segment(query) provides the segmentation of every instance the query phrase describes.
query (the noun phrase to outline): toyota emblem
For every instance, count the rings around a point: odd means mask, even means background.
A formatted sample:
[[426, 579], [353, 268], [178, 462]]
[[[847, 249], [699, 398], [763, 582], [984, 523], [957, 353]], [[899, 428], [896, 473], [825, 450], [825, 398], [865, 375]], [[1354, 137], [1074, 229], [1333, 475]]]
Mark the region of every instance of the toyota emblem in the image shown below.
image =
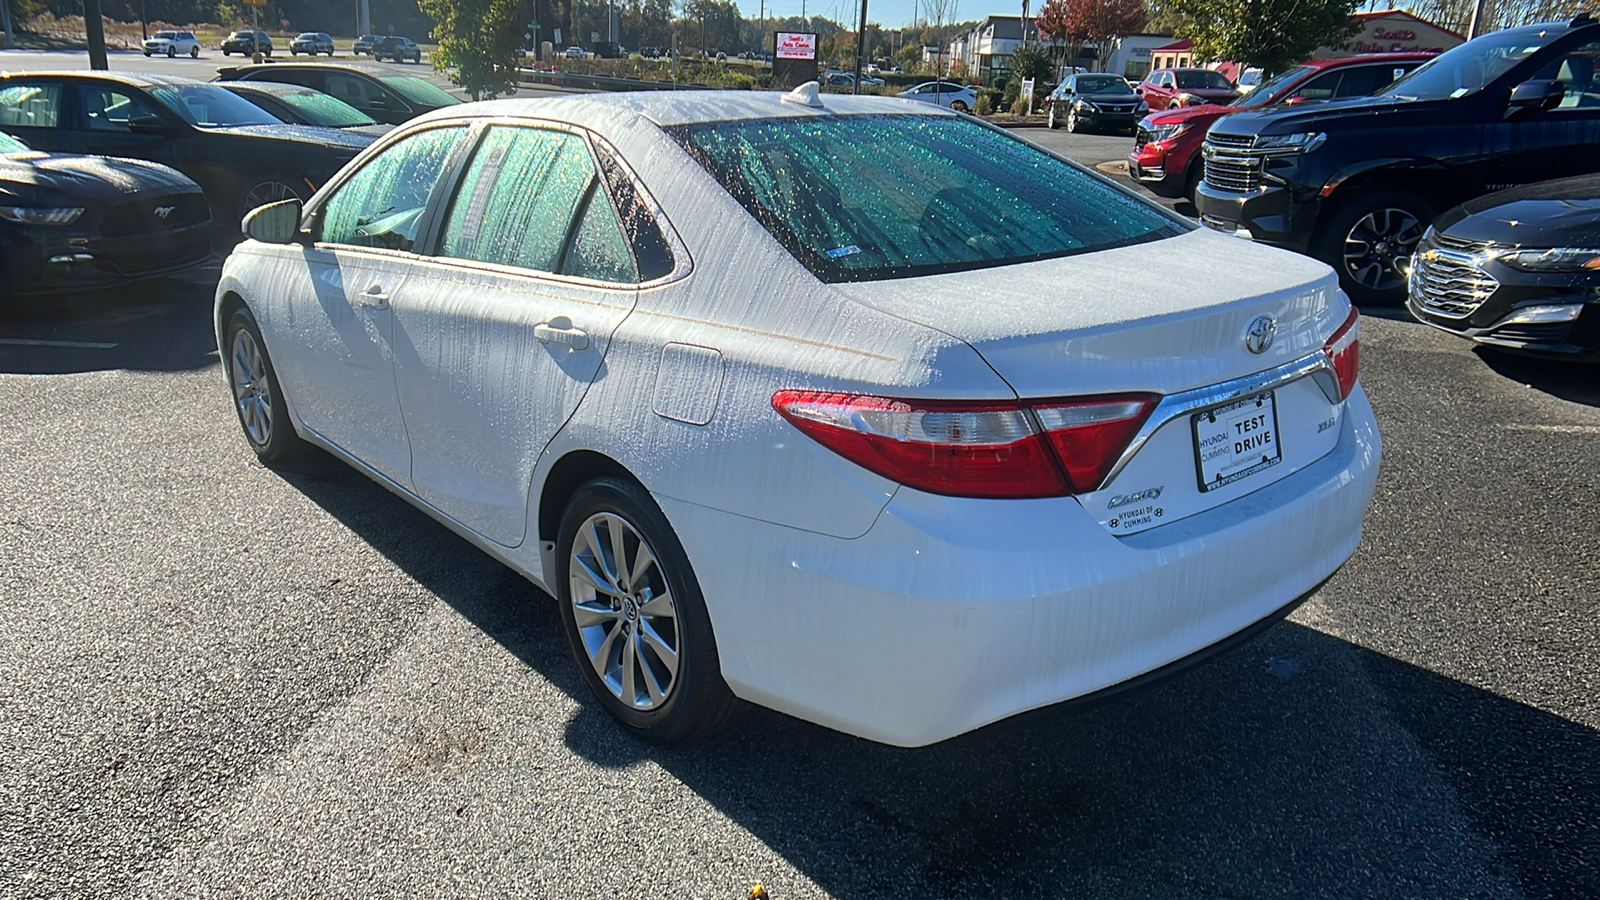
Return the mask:
[[1273, 317], [1264, 315], [1256, 318], [1250, 324], [1244, 337], [1246, 349], [1255, 354], [1264, 353], [1272, 344], [1276, 330], [1276, 323]]

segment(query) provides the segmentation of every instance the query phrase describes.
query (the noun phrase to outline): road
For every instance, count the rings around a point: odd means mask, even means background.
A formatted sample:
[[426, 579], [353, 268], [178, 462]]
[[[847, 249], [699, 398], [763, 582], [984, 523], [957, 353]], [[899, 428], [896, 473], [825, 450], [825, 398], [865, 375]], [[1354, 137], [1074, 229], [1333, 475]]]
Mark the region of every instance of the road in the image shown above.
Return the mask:
[[[1118, 702], [994, 728], [918, 751], [881, 747], [756, 709], [718, 741], [661, 749], [624, 738], [585, 696], [548, 597], [361, 476], [325, 459], [280, 473], [257, 466], [238, 433], [208, 327], [209, 285], [204, 277], [116, 296], [90, 297], [0, 318], [0, 744], [0, 896], [68, 898], [527, 896], [740, 898], [759, 879], [775, 897], [1560, 898], [1600, 895], [1600, 578], [1592, 561], [1600, 500], [1600, 392], [1591, 372], [1490, 354], [1394, 315], [1363, 319], [1362, 373], [1386, 440], [1382, 477], [1359, 554], [1289, 621], [1215, 662]], [[1092, 164], [1119, 156], [1119, 139], [1030, 130], [1021, 134]]]

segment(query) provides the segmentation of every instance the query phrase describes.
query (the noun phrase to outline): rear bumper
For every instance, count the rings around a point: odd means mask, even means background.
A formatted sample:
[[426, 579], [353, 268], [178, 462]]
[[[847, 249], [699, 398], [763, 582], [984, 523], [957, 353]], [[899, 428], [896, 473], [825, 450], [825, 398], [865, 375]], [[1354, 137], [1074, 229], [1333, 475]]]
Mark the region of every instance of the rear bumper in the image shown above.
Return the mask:
[[1113, 537], [1072, 498], [1005, 502], [952, 498], [900, 489], [865, 536], [848, 541], [763, 523], [658, 496], [692, 560], [718, 560], [695, 565], [715, 628], [725, 680], [744, 699], [859, 736], [904, 747], [931, 744], [1011, 716], [1112, 688], [1186, 659], [1270, 618], [1318, 586], [1354, 552], [1377, 475], [1381, 444], [1371, 409], [1359, 387], [1352, 395], [1336, 449], [1294, 474], [1222, 506], [1131, 536]]

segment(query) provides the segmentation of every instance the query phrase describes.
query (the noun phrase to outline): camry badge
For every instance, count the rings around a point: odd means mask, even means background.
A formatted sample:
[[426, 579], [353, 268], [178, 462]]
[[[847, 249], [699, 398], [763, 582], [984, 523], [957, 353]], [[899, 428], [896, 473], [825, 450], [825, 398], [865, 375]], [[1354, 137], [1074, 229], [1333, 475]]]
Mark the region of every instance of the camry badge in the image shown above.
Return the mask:
[[1276, 330], [1276, 323], [1273, 317], [1264, 315], [1256, 318], [1250, 323], [1244, 338], [1246, 349], [1255, 354], [1264, 353], [1272, 344]]
[[157, 206], [153, 211], [156, 216], [165, 221], [171, 213], [175, 210], [175, 206]]

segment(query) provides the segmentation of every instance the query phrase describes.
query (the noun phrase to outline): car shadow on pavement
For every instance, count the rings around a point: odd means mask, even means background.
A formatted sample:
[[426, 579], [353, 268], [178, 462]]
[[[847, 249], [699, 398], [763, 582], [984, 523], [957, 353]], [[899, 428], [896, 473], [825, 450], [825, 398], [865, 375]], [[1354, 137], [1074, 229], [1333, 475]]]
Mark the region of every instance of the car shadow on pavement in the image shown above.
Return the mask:
[[594, 764], [617, 769], [654, 761], [833, 896], [1357, 897], [1600, 896], [1600, 732], [1289, 621], [1211, 663], [1119, 700], [993, 726], [928, 748], [904, 749], [874, 744], [763, 709], [750, 709], [718, 737], [680, 746], [650, 746], [624, 734], [591, 700], [563, 641], [554, 602], [508, 568], [485, 565], [477, 550], [331, 457], [320, 457], [282, 476], [561, 691], [580, 701], [580, 712], [566, 723], [565, 746]]
[[141, 371], [189, 371], [217, 364], [217, 350], [211, 315], [218, 270], [214, 265], [188, 278], [158, 280], [123, 289], [54, 296], [13, 298], [0, 313], [0, 374], [65, 374], [122, 369]]
[[1475, 351], [1485, 364], [1500, 375], [1562, 399], [1577, 403], [1600, 407], [1600, 366], [1592, 362], [1573, 362], [1514, 354], [1492, 348], [1476, 347]]

